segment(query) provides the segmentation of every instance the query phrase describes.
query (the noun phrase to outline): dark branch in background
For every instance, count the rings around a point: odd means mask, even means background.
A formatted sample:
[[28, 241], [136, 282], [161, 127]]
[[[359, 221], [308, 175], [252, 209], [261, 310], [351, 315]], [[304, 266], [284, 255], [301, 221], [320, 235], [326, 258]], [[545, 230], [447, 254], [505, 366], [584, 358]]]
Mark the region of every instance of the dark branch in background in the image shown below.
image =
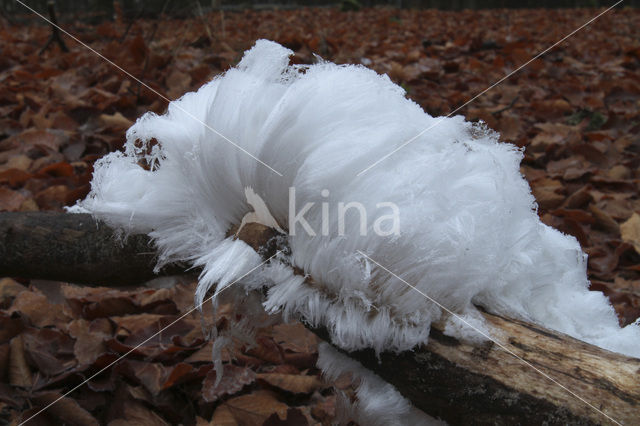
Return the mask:
[[[618, 422], [635, 425], [640, 411], [640, 386], [636, 383], [640, 369], [640, 360], [612, 353], [526, 322], [482, 313], [500, 344], [556, 380], [564, 389], [495, 344], [472, 345], [444, 335], [442, 323], [433, 325], [428, 346], [399, 354], [383, 353], [379, 360], [370, 349], [347, 354], [392, 384], [417, 407], [452, 424], [609, 424], [611, 420], [570, 393], [567, 388]], [[123, 245], [119, 243], [112, 230], [103, 224], [98, 224], [88, 215], [45, 213], [0, 213], [0, 276], [14, 276], [110, 285], [140, 283], [153, 277], [154, 254], [148, 237], [139, 235], [130, 236]], [[267, 257], [277, 249], [287, 250], [285, 238], [274, 238], [275, 231], [260, 224], [248, 224], [237, 236]], [[324, 340], [331, 342], [327, 329], [308, 327]], [[170, 272], [182, 272], [184, 267], [173, 265]]]
[[520, 96], [517, 96], [512, 99], [512, 100], [508, 105], [504, 107], [492, 112], [491, 114], [495, 116], [499, 115], [499, 114], [512, 108], [515, 104], [519, 97]]
[[70, 52], [66, 45], [59, 32], [57, 20], [55, 12], [55, 3], [53, 0], [49, 0], [47, 3], [49, 18], [52, 24], [51, 26], [52, 32], [48, 40], [39, 53], [40, 55], [55, 41], [63, 52]]

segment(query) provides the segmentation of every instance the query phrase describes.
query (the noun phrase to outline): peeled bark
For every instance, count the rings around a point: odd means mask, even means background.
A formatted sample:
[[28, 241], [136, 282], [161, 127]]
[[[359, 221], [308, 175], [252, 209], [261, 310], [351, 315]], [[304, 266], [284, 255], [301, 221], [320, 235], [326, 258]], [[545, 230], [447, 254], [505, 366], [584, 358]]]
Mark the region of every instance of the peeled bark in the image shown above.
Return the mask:
[[[483, 312], [498, 344], [491, 342], [477, 346], [444, 336], [442, 324], [434, 324], [428, 345], [399, 354], [383, 353], [379, 360], [370, 349], [348, 353], [352, 357], [393, 385], [417, 407], [452, 424], [591, 424], [612, 423], [635, 424], [640, 416], [640, 360], [613, 353], [532, 324]], [[105, 224], [98, 224], [88, 215], [73, 215], [42, 213], [1, 213], [0, 218], [2, 241], [0, 248], [0, 276], [16, 276], [108, 285], [131, 284], [153, 278], [154, 253], [147, 236], [131, 236], [122, 243]], [[256, 249], [261, 248], [266, 260], [276, 249], [284, 249], [282, 239], [274, 240], [275, 231], [258, 224], [249, 224], [243, 228], [238, 237]], [[330, 341], [327, 329], [311, 329], [325, 341]], [[184, 266], [172, 265], [169, 272], [182, 271]]]

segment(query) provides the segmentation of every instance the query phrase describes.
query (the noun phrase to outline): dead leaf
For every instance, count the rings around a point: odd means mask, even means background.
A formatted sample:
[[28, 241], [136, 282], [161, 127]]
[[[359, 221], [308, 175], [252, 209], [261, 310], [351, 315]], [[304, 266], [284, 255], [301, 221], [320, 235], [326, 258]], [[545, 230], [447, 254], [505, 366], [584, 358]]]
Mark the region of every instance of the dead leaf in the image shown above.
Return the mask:
[[14, 155], [9, 157], [7, 161], [4, 165], [0, 166], [0, 171], [4, 171], [14, 169], [24, 172], [28, 172], [33, 161], [33, 160], [26, 155], [22, 154]]
[[166, 366], [160, 363], [136, 361], [134, 360], [127, 360], [124, 365], [126, 365], [129, 371], [128, 374], [136, 377], [145, 388], [153, 395], [157, 395], [162, 391], [167, 389], [185, 380], [196, 376], [191, 374], [194, 370], [192, 366], [186, 363], [181, 362], [171, 366]]
[[168, 90], [167, 94], [170, 99], [176, 99], [181, 96], [189, 89], [192, 79], [190, 75], [186, 73], [182, 72], [178, 70], [174, 70], [166, 79], [166, 84], [169, 90]]
[[256, 344], [251, 348], [246, 350], [245, 353], [267, 362], [278, 365], [284, 362], [282, 349], [273, 339], [266, 336], [258, 336], [256, 339]]
[[240, 426], [240, 425], [233, 415], [232, 411], [230, 409], [226, 404], [222, 404], [217, 407], [213, 415], [211, 422], [206, 423], [210, 425], [221, 426]]
[[8, 312], [10, 313], [20, 312], [28, 318], [32, 324], [38, 327], [43, 327], [61, 324], [66, 324], [70, 319], [63, 311], [63, 306], [59, 304], [51, 303], [46, 296], [38, 291], [22, 291], [16, 297]]
[[282, 420], [276, 413], [272, 414], [263, 424], [262, 426], [308, 426], [309, 424], [308, 418], [303, 413], [300, 409], [296, 408], [288, 408], [286, 419]]
[[160, 416], [144, 406], [142, 403], [134, 400], [128, 400], [124, 402], [122, 410], [118, 418], [109, 422], [107, 426], [168, 426], [169, 424]]
[[32, 174], [15, 168], [11, 168], [0, 172], [0, 183], [7, 183], [14, 188], [22, 186], [25, 182], [33, 177]]
[[111, 115], [105, 114], [100, 115], [99, 118], [102, 125], [109, 128], [118, 129], [127, 129], [132, 126], [133, 122], [125, 117], [119, 112], [117, 112]]
[[75, 400], [69, 397], [64, 397], [58, 392], [46, 392], [33, 398], [33, 401], [40, 405], [41, 408], [47, 407], [47, 415], [55, 419], [61, 424], [76, 426], [98, 426], [99, 422], [86, 410], [79, 405]]
[[52, 210], [59, 210], [66, 205], [75, 200], [69, 200], [68, 196], [69, 192], [69, 188], [64, 185], [53, 185], [35, 194], [34, 198], [37, 204], [41, 209]]
[[[210, 422], [199, 416], [196, 416], [196, 421], [195, 425], [198, 426], [212, 426], [217, 424], [218, 425], [228, 426], [228, 423], [224, 423], [219, 421], [215, 423], [211, 422]], [[215, 416], [215, 411], [214, 413], [214, 418]]]
[[623, 241], [627, 242], [633, 245], [636, 252], [640, 254], [640, 217], [637, 213], [633, 213], [633, 214], [627, 221], [620, 225], [620, 230]]
[[561, 205], [565, 199], [565, 196], [559, 193], [563, 190], [563, 185], [558, 180], [542, 179], [531, 183], [532, 188], [532, 192], [541, 209], [546, 210], [555, 208]]
[[22, 335], [24, 342], [24, 349], [29, 358], [40, 373], [46, 376], [54, 376], [64, 373], [77, 365], [73, 350], [74, 342], [72, 338], [59, 330], [48, 328], [41, 329], [27, 329]]
[[30, 388], [32, 385], [32, 375], [26, 361], [23, 340], [21, 335], [20, 335], [13, 338], [10, 343], [9, 372], [9, 383], [13, 386], [25, 388]]
[[230, 364], [224, 365], [222, 380], [215, 386], [216, 378], [216, 374], [215, 370], [211, 370], [207, 375], [202, 386], [202, 395], [205, 401], [210, 402], [214, 402], [224, 395], [230, 394], [234, 394], [242, 389], [246, 385], [254, 382], [256, 376], [253, 370], [245, 367], [241, 367]]
[[0, 187], [0, 211], [17, 211], [26, 199], [23, 195], [18, 192], [5, 187]]
[[74, 353], [80, 365], [90, 365], [102, 354], [107, 350], [105, 340], [112, 336], [110, 323], [105, 319], [96, 319], [90, 322], [84, 319], [78, 319], [70, 322], [67, 329], [72, 337], [76, 339], [74, 346]]
[[226, 406], [239, 426], [262, 425], [272, 414], [276, 413], [280, 419], [286, 419], [286, 414], [288, 409], [287, 405], [277, 400], [272, 392], [261, 390], [249, 394], [229, 399], [222, 405]]
[[317, 336], [306, 328], [304, 325], [298, 322], [274, 325], [272, 334], [273, 338], [283, 349], [301, 353], [312, 353], [317, 352], [317, 347], [319, 340]]
[[295, 374], [261, 373], [256, 376], [257, 378], [265, 381], [271, 385], [290, 392], [297, 393], [310, 393], [322, 387], [322, 382], [318, 377]]
[[606, 212], [602, 210], [595, 205], [589, 205], [589, 209], [595, 218], [599, 226], [606, 231], [612, 234], [617, 235], [620, 230], [618, 223]]
[[65, 162], [59, 162], [57, 163], [50, 164], [40, 169], [38, 172], [39, 175], [55, 177], [70, 177], [74, 175], [74, 169], [69, 163]]
[[28, 322], [26, 318], [19, 314], [8, 315], [5, 311], [0, 311], [0, 343], [4, 343], [7, 342], [15, 336], [17, 335], [24, 329]]
[[16, 296], [20, 293], [27, 290], [26, 288], [14, 280], [10, 278], [4, 278], [0, 280], [0, 309], [4, 309], [8, 308]]

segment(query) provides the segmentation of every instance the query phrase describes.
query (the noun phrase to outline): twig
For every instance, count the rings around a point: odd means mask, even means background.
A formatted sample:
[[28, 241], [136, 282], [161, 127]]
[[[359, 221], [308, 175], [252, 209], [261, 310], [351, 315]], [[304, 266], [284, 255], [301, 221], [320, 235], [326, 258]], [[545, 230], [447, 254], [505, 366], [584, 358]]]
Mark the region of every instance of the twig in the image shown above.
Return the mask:
[[69, 50], [61, 37], [58, 29], [58, 25], [56, 16], [55, 11], [55, 2], [52, 0], [48, 0], [47, 4], [49, 16], [51, 23], [52, 32], [47, 42], [39, 52], [39, 56], [49, 47], [51, 43], [55, 41], [63, 52], [69, 52]]
[[491, 114], [495, 116], [499, 114], [512, 108], [518, 99], [519, 97], [519, 95], [518, 95], [506, 106], [498, 110], [492, 112]]
[[141, 17], [145, 10], [145, 6], [143, 2], [143, 5], [138, 12], [134, 18], [133, 18], [129, 21], [125, 30], [125, 31], [118, 42], [123, 43], [127, 36], [134, 23]]

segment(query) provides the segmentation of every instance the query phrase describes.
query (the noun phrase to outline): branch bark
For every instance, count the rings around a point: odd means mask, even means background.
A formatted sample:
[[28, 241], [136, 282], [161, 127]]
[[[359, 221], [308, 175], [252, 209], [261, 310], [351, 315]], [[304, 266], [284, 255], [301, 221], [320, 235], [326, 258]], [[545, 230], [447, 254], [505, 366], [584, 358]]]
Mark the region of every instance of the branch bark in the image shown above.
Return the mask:
[[[475, 346], [444, 335], [442, 324], [434, 324], [428, 345], [401, 354], [383, 353], [379, 360], [370, 349], [347, 354], [392, 384], [417, 407], [452, 424], [605, 424], [610, 423], [635, 424], [640, 414], [640, 385], [636, 382], [640, 369], [640, 360], [612, 353], [529, 323], [483, 312], [497, 341], [522, 359], [516, 358], [494, 343]], [[153, 277], [154, 256], [148, 237], [139, 235], [131, 236], [121, 245], [106, 225], [96, 223], [90, 216], [43, 213], [0, 213], [0, 276], [16, 276], [108, 285], [140, 282]], [[239, 233], [239, 238], [255, 248], [269, 248], [262, 251], [267, 258], [277, 247], [273, 246], [275, 231], [258, 224], [249, 224]], [[321, 338], [330, 342], [328, 330], [310, 328]], [[172, 265], [169, 272], [182, 271], [183, 265]]]
[[[46, 212], [36, 212], [22, 213], [6, 212], [0, 214], [0, 276], [4, 276], [61, 281], [92, 285], [123, 286], [139, 284], [157, 277], [154, 269], [156, 254], [150, 239], [145, 235], [133, 235], [124, 240], [118, 237], [111, 228], [102, 223], [97, 222], [88, 214], [65, 214]], [[160, 271], [162, 275], [177, 274], [184, 271], [184, 265], [172, 265]]]

